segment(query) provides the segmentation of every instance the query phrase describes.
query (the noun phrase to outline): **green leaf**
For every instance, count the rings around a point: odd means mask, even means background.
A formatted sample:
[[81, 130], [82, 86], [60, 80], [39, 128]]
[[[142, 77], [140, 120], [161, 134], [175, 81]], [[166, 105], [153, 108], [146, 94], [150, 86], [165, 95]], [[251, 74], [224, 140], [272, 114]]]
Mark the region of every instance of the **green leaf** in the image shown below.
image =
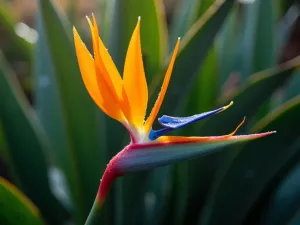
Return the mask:
[[[283, 189], [281, 188], [292, 172], [296, 168], [299, 163], [300, 159], [300, 138], [299, 138], [291, 144], [288, 148], [289, 148], [288, 152], [294, 152], [293, 156], [284, 164], [268, 184], [264, 187], [263, 191], [260, 195], [258, 200], [247, 215], [246, 221], [248, 221], [246, 225], [251, 224], [259, 224], [263, 225], [267, 220], [265, 219], [272, 220], [274, 216], [267, 215], [274, 209], [280, 209], [277, 207], [273, 207], [273, 203], [277, 204], [274, 198], [279, 189]], [[278, 214], [279, 220], [287, 214], [291, 215], [291, 219], [294, 215], [292, 215], [292, 211], [297, 212], [297, 205], [293, 204], [298, 198], [292, 199], [295, 201], [288, 201], [288, 196], [286, 195], [287, 201], [283, 200], [281, 204], [286, 205], [290, 204], [287, 210], [282, 210], [282, 215]], [[293, 194], [297, 197], [297, 192]]]
[[299, 225], [300, 223], [300, 211], [297, 211], [299, 212], [295, 215], [294, 219], [293, 217], [292, 220], [287, 224], [290, 225]]
[[[168, 111], [174, 114], [181, 109], [182, 111], [182, 106], [187, 103], [186, 99], [191, 99], [187, 97], [191, 94], [188, 90], [190, 90], [198, 75], [204, 75], [204, 71], [208, 72], [209, 69], [214, 57], [212, 52], [208, 60], [210, 65], [201, 70], [201, 67], [210, 48], [213, 43], [214, 38], [231, 9], [234, 4], [234, 1], [229, 0], [227, 1], [217, 1], [196, 21], [183, 38], [183, 40], [181, 44], [182, 48], [178, 54], [175, 64], [170, 85], [160, 113], [161, 114]], [[172, 200], [175, 203], [171, 205], [165, 203], [167, 206], [178, 209], [170, 209], [170, 215], [177, 215], [170, 221], [167, 217], [166, 220], [171, 223], [174, 222], [180, 224], [182, 212], [178, 212], [186, 207], [183, 203], [184, 194], [180, 189], [179, 194], [173, 193], [179, 198], [179, 202]], [[202, 77], [198, 77], [199, 84], [201, 82], [201, 87], [206, 89], [213, 80], [214, 76], [209, 73]], [[170, 185], [168, 180], [171, 178], [167, 167], [164, 172], [160, 171], [160, 179], [166, 182], [166, 185]], [[152, 82], [152, 93], [150, 88], [152, 94], [154, 87], [160, 88], [161, 80], [163, 78], [162, 73]], [[204, 84], [202, 81], [209, 77], [209, 79]], [[213, 96], [214, 88], [210, 89]], [[207, 98], [207, 104], [209, 104], [210, 98]], [[174, 101], [176, 98], [176, 105], [174, 109]], [[200, 94], [203, 98], [202, 93], [203, 89]], [[157, 95], [153, 95], [155, 99]], [[163, 195], [166, 196], [166, 191]]]
[[[231, 130], [235, 128], [236, 124], [245, 116], [249, 119], [249, 118], [253, 117], [259, 108], [265, 101], [269, 99], [273, 92], [283, 85], [288, 79], [292, 77], [296, 68], [300, 66], [300, 56], [293, 59], [275, 67], [253, 74], [246, 84], [237, 91], [225, 97], [220, 99], [220, 105], [225, 104], [233, 100], [235, 104], [229, 109], [219, 114], [212, 119], [208, 119], [201, 129], [207, 133], [222, 134], [227, 133]], [[218, 126], [218, 124], [222, 124], [222, 126]]]
[[[226, 19], [224, 23], [225, 23], [221, 30], [217, 38], [216, 43], [216, 47], [220, 63], [219, 78], [219, 88], [218, 93], [220, 93], [222, 88], [226, 88], [227, 84], [226, 81], [229, 82], [229, 81], [233, 83], [232, 80], [236, 78], [234, 67], [237, 52], [238, 48], [239, 39], [238, 30], [240, 21], [238, 11], [239, 8], [235, 7], [230, 13]], [[231, 90], [236, 86], [231, 85]]]
[[282, 15], [286, 13], [291, 6], [297, 2], [297, 0], [280, 0], [279, 3], [279, 8], [278, 6], [280, 14], [282, 14]]
[[[185, 114], [187, 115], [199, 112], [209, 111], [214, 105], [217, 93], [217, 85], [218, 65], [215, 48], [210, 50], [208, 55], [205, 60], [196, 83], [195, 84], [187, 105]], [[171, 203], [169, 207], [175, 208], [173, 214], [177, 216], [173, 218], [176, 224], [194, 224], [198, 213], [199, 208], [199, 204], [203, 204], [198, 199], [192, 200], [191, 194], [199, 191], [198, 187], [194, 188], [193, 185], [189, 179], [189, 174], [188, 165], [194, 162], [186, 162], [188, 163], [183, 163], [176, 166], [175, 171], [180, 174], [181, 179], [175, 178], [176, 183], [173, 183], [174, 186], [179, 186], [182, 188], [174, 188], [174, 192], [172, 192], [172, 201], [175, 201], [176, 203]], [[183, 134], [186, 136], [193, 136], [198, 132], [199, 126], [195, 124], [196, 125], [184, 129]], [[195, 202], [197, 205], [196, 207]]]
[[172, 52], [178, 38], [184, 36], [190, 27], [195, 21], [197, 19], [198, 19], [197, 15], [197, 11], [201, 2], [202, 1], [196, 0], [185, 0], [187, 1], [180, 0], [182, 1], [178, 1], [176, 9], [174, 11], [170, 28], [169, 43], [169, 51]]
[[199, 76], [196, 82], [190, 97], [190, 101], [188, 105], [191, 106], [189, 111], [196, 110], [196, 112], [201, 112], [210, 110], [214, 105], [217, 98], [217, 86], [218, 76], [220, 69], [219, 69], [217, 56], [215, 48], [211, 48], [206, 58], [200, 71]]
[[31, 62], [32, 58], [32, 51], [33, 47], [31, 43], [28, 42], [21, 37], [17, 35], [15, 31], [15, 27], [17, 23], [15, 19], [16, 18], [13, 18], [12, 8], [9, 8], [7, 3], [1, 2], [0, 5], [0, 24], [3, 30], [0, 32], [4, 32], [2, 34], [3, 41], [1, 41], [0, 46], [1, 49], [6, 57], [8, 61], [15, 60], [23, 60]]
[[[75, 173], [74, 168], [70, 154], [67, 137], [66, 130], [64, 126], [62, 107], [60, 100], [60, 96], [57, 87], [55, 78], [53, 65], [51, 59], [43, 26], [40, 12], [37, 13], [37, 29], [39, 33], [39, 40], [35, 49], [35, 65], [34, 69], [35, 73], [35, 107], [39, 120], [43, 126], [48, 137], [52, 152], [58, 165], [63, 171], [70, 185], [72, 183], [72, 179], [77, 179], [73, 177]], [[64, 202], [67, 206], [69, 204]]]
[[120, 71], [122, 71], [126, 52], [132, 33], [137, 22], [138, 17], [141, 16], [141, 40], [143, 59], [146, 73], [149, 81], [160, 69], [166, 53], [166, 26], [162, 2], [158, 0], [128, 0], [124, 1], [114, 1], [113, 12], [111, 15], [113, 17], [111, 25], [103, 32], [108, 32], [112, 29], [110, 36], [110, 40], [108, 43], [108, 48], [114, 60]]
[[[252, 14], [250, 20], [253, 20], [253, 17], [257, 17], [256, 25], [256, 29], [252, 36], [254, 36], [253, 63], [253, 67], [250, 73], [254, 73], [274, 66], [275, 64], [276, 57], [274, 53], [274, 18], [275, 20], [272, 4], [273, 0], [259, 0], [255, 2], [259, 7], [255, 15]], [[244, 54], [248, 54], [247, 50]]]
[[[300, 185], [298, 181], [300, 180], [300, 163], [284, 178], [286, 179], [282, 180], [280, 185], [277, 189], [272, 198], [269, 204], [267, 213], [264, 218], [265, 218], [263, 224], [268, 225], [274, 225], [287, 224], [300, 209]], [[299, 138], [297, 145], [298, 152], [300, 153], [300, 143]]]
[[283, 48], [288, 48], [289, 44], [289, 43], [292, 38], [297, 32], [297, 20], [299, 17], [299, 13], [295, 7], [293, 7], [282, 17], [276, 27], [275, 42], [275, 55], [279, 57], [278, 61], [285, 61], [296, 55], [292, 54], [294, 55], [287, 54], [289, 55], [283, 54], [285, 53], [285, 49]]
[[49, 187], [47, 162], [45, 157], [49, 157], [49, 147], [45, 138], [43, 131], [35, 117], [34, 113], [30, 107], [28, 102], [25, 97], [15, 75], [8, 69], [2, 57], [0, 60], [0, 96], [5, 96], [5, 98], [1, 98], [0, 105], [0, 118], [4, 132], [11, 162], [12, 162], [15, 174], [17, 174], [21, 184], [20, 189], [22, 189], [39, 208], [44, 216], [50, 223], [55, 224], [61, 223], [65, 216], [65, 211], [53, 195]]
[[[246, 125], [249, 118], [253, 117], [261, 105], [270, 97], [273, 92], [292, 76], [294, 70], [300, 63], [300, 57], [286, 63], [276, 68], [266, 70], [256, 74], [252, 75], [248, 82], [239, 90], [227, 97], [220, 105], [227, 104], [232, 100], [234, 101], [234, 105], [230, 108], [212, 118], [208, 118], [200, 128], [201, 130], [201, 135], [223, 135], [231, 132], [242, 118], [247, 115]], [[217, 160], [220, 155], [215, 154], [203, 159], [202, 158], [189, 162], [188, 166], [187, 175], [189, 180], [186, 184], [189, 189], [189, 194], [188, 199], [191, 199], [189, 204], [194, 206], [195, 211], [191, 210], [187, 213], [190, 215], [186, 217], [190, 223], [194, 223], [193, 218], [198, 216], [199, 212], [209, 190], [216, 170]], [[195, 129], [193, 135], [200, 135]], [[199, 125], [197, 127], [199, 130]]]
[[[184, 100], [197, 76], [199, 73], [200, 69], [205, 57], [213, 42], [215, 36], [219, 30], [224, 20], [230, 11], [235, 1], [233, 0], [228, 0], [224, 1], [216, 1], [211, 7], [203, 16], [196, 21], [184, 37], [181, 45], [181, 49], [178, 54], [174, 67], [172, 75], [172, 81], [170, 84], [161, 112], [166, 110], [174, 112], [182, 107], [185, 102]], [[160, 86], [160, 82], [157, 81], [160, 80], [164, 77], [160, 75], [153, 85], [152, 88]], [[176, 98], [176, 106], [174, 109], [174, 101]]]
[[1, 208], [0, 213], [0, 224], [11, 225], [21, 224], [26, 225], [40, 225], [44, 224], [43, 220], [38, 210], [33, 203], [14, 186], [4, 179], [0, 177], [0, 204]]
[[295, 71], [295, 75], [290, 79], [286, 88], [284, 91], [284, 101], [290, 100], [292, 98], [300, 94], [299, 86], [300, 82], [300, 71]]
[[300, 112], [300, 97], [297, 97], [274, 112], [262, 120], [252, 131], [252, 133], [264, 131], [272, 129], [276, 129], [278, 133], [267, 138], [260, 139], [246, 144], [243, 148], [236, 149], [235, 154], [232, 154], [232, 162], [227, 166], [223, 167], [213, 189], [206, 209], [201, 220], [202, 224], [213, 225], [213, 224], [236, 225], [242, 223], [250, 209], [253, 207], [264, 188], [285, 164], [290, 159], [295, 155], [295, 151], [289, 151], [291, 145], [299, 138], [300, 128], [298, 124], [300, 121], [298, 116]]
[[[276, 58], [274, 47], [275, 47], [274, 38], [274, 15], [272, 4], [272, 0], [258, 0], [253, 3], [240, 5], [240, 6], [236, 11], [235, 25], [237, 26], [235, 36], [237, 36], [235, 43], [236, 53], [234, 57], [234, 64], [230, 72], [234, 72], [240, 84], [245, 83], [252, 74], [257, 72], [274, 66]], [[230, 51], [231, 45], [227, 45], [224, 47]], [[224, 92], [230, 91], [230, 88], [225, 88]]]
[[[2, 158], [3, 155], [3, 161], [4, 167], [7, 167], [7, 172], [6, 170], [2, 171], [0, 169], [0, 176], [8, 177], [15, 184], [19, 187], [21, 187], [21, 182], [18, 175], [16, 171], [16, 168], [12, 160], [12, 157], [8, 148], [8, 146], [7, 139], [5, 135], [3, 126], [1, 120], [1, 116], [0, 119], [0, 161]], [[2, 161], [0, 163], [1, 165]]]
[[[68, 145], [66, 149], [63, 149], [63, 143], [56, 143], [62, 138], [58, 136], [55, 137], [56, 144], [63, 152], [56, 155], [62, 154], [64, 158], [60, 159], [61, 165], [67, 176], [70, 187], [72, 198], [75, 205], [75, 210], [74, 215], [79, 224], [83, 223], [94, 201], [101, 176], [101, 171], [104, 171], [106, 163], [105, 153], [103, 147], [103, 142], [101, 128], [99, 122], [100, 117], [99, 110], [92, 101], [85, 89], [78, 67], [73, 41], [70, 37], [72, 33], [71, 29], [67, 24], [65, 17], [55, 8], [52, 1], [44, 0], [39, 0], [39, 8], [46, 39], [46, 44], [49, 48], [50, 59], [53, 69], [54, 78], [49, 78], [49, 82], [55, 81], [52, 87], [57, 87], [58, 99], [50, 91], [48, 96], [53, 98], [53, 102], [49, 102], [55, 107], [57, 107], [56, 112], [60, 112], [60, 106], [63, 123], [59, 124], [59, 120], [52, 117], [56, 115], [47, 118], [56, 125], [53, 129], [57, 130], [62, 129], [65, 134]], [[50, 69], [48, 75], [51, 76], [51, 71]], [[58, 131], [56, 135], [61, 135]], [[52, 134], [55, 132], [49, 130]]]
[[177, 38], [180, 37], [184, 36], [193, 23], [203, 15], [212, 4], [214, 4], [215, 0], [182, 0], [178, 2], [173, 17], [172, 15], [172, 20], [170, 30], [169, 41], [170, 39], [169, 46], [169, 51], [172, 51], [177, 41]]

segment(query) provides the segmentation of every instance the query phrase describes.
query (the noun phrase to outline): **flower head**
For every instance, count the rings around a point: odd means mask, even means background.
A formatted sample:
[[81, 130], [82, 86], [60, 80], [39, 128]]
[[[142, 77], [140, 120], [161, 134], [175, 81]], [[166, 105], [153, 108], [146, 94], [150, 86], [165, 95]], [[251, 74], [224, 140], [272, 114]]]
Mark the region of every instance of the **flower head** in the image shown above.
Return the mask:
[[[93, 23], [88, 19], [92, 37], [94, 58], [88, 51], [74, 27], [74, 38], [76, 51], [79, 65], [83, 80], [88, 92], [94, 101], [102, 111], [112, 118], [122, 123], [129, 133], [131, 138], [131, 143], [116, 155], [109, 163], [102, 178], [98, 193], [99, 199], [104, 199], [113, 180], [127, 172], [138, 171], [144, 169], [148, 169], [176, 162], [193, 156], [200, 153], [196, 149], [201, 144], [203, 153], [209, 149], [229, 143], [245, 140], [250, 140], [268, 135], [274, 132], [269, 132], [257, 134], [235, 136], [236, 131], [243, 124], [244, 119], [232, 133], [220, 136], [195, 137], [173, 136], [166, 136], [164, 135], [174, 130], [188, 125], [223, 111], [230, 107], [233, 103], [232, 101], [226, 106], [207, 112], [187, 117], [173, 117], [165, 115], [159, 118], [158, 121], [162, 128], [158, 130], [153, 130], [152, 126], [157, 116], [167, 90], [170, 80], [173, 67], [180, 43], [180, 37], [178, 39], [165, 75], [161, 90], [155, 103], [147, 119], [145, 121], [148, 99], [148, 90], [142, 58], [140, 35], [140, 17], [131, 38], [126, 56], [122, 78], [117, 69], [112, 59], [98, 34], [98, 30], [95, 18], [93, 15]], [[183, 152], [179, 147], [183, 145], [190, 146], [190, 150]]]

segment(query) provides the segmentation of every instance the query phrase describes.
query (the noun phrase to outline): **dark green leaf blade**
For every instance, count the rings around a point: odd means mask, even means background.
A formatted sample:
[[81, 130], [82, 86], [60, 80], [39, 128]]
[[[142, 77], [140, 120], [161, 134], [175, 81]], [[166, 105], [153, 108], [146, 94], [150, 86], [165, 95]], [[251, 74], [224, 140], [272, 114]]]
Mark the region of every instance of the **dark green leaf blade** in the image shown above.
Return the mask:
[[[247, 117], [246, 124], [249, 119], [254, 116], [257, 110], [270, 96], [270, 95], [288, 79], [292, 76], [293, 72], [300, 62], [300, 58], [291, 61], [276, 68], [263, 71], [252, 76], [247, 83], [239, 90], [237, 92], [226, 98], [221, 104], [226, 104], [232, 100], [234, 101], [234, 105], [232, 107], [210, 119], [210, 118], [200, 127], [201, 131], [201, 135], [223, 135], [232, 131], [240, 120], [245, 116]], [[187, 174], [189, 180], [187, 184], [190, 189], [189, 199], [191, 199], [190, 204], [202, 206], [214, 177], [214, 175], [217, 169], [216, 164], [218, 155], [212, 155], [205, 159], [200, 158], [194, 161], [189, 162]], [[194, 135], [199, 135], [195, 130]], [[242, 127], [241, 130], [247, 130]]]
[[46, 219], [52, 223], [57, 224], [63, 220], [65, 215], [65, 211], [51, 192], [48, 179], [48, 166], [46, 161], [47, 153], [49, 153], [49, 147], [47, 144], [43, 131], [35, 117], [34, 113], [30, 107], [17, 81], [15, 76], [10, 70], [6, 69], [6, 65], [2, 57], [0, 60], [0, 95], [1, 99], [0, 104], [0, 117], [6, 140], [10, 158], [14, 165], [15, 172], [18, 176], [21, 185], [20, 189], [22, 189], [39, 208]]
[[[222, 134], [226, 133], [234, 128], [237, 122], [241, 120], [245, 115], [248, 119], [254, 116], [259, 108], [266, 100], [268, 100], [275, 90], [282, 86], [285, 82], [295, 74], [293, 73], [300, 64], [300, 56], [293, 59], [275, 67], [253, 74], [249, 80], [245, 85], [235, 92], [225, 97], [221, 96], [220, 100], [221, 104], [227, 103], [233, 100], [235, 104], [229, 109], [219, 114], [212, 119], [207, 120], [201, 129], [207, 133]], [[218, 124], [222, 124], [222, 126], [218, 126]]]
[[125, 59], [125, 56], [132, 33], [137, 22], [138, 17], [141, 16], [141, 43], [144, 65], [147, 78], [150, 81], [153, 76], [159, 71], [163, 62], [167, 50], [166, 45], [167, 40], [166, 33], [166, 25], [162, 3], [161, 1], [155, 0], [129, 0], [125, 1], [115, 1], [114, 3], [112, 16], [113, 16], [112, 22], [108, 28], [104, 32], [108, 33], [112, 28], [110, 39], [107, 44], [112, 55], [120, 71], [122, 71]]
[[[44, 0], [40, 0], [39, 5], [42, 21], [54, 71], [56, 85], [59, 95], [59, 103], [62, 107], [63, 123], [63, 127], [67, 136], [68, 148], [68, 152], [66, 162], [71, 163], [70, 172], [69, 183], [71, 188], [73, 200], [75, 204], [75, 215], [79, 224], [82, 224], [86, 218], [92, 206], [97, 190], [101, 176], [101, 171], [104, 171], [106, 163], [104, 155], [103, 142], [99, 121], [99, 110], [88, 95], [81, 78], [74, 49], [74, 45], [71, 36], [73, 30], [69, 27], [65, 18], [57, 9], [52, 1]], [[61, 129], [59, 127], [54, 129]]]
[[[262, 120], [251, 132], [258, 132], [262, 130], [275, 129], [279, 132], [267, 138], [254, 141], [237, 150], [235, 155], [231, 163], [228, 168], [223, 168], [213, 190], [205, 212], [200, 222], [211, 225], [215, 224], [234, 225], [241, 224], [252, 206], [254, 205], [263, 189], [290, 158], [294, 157], [295, 151], [289, 151], [288, 146], [299, 138], [300, 129], [298, 125], [300, 117], [295, 116], [300, 114], [300, 98], [297, 97], [273, 113]], [[287, 122], [290, 118], [294, 118], [292, 122]]]
[[[279, 186], [273, 196], [271, 200], [269, 205], [268, 210], [264, 218], [265, 218], [262, 224], [269, 225], [274, 225], [287, 224], [300, 209], [300, 186], [299, 182], [300, 178], [300, 165], [298, 164], [285, 178]], [[298, 151], [300, 154], [300, 143], [299, 139], [297, 144], [299, 150]]]
[[[224, 20], [227, 16], [235, 2], [234, 0], [227, 0], [225, 1], [217, 1], [209, 8], [205, 14], [195, 22], [188, 32], [183, 38], [182, 44], [175, 63], [172, 75], [172, 81], [170, 84], [166, 98], [162, 107], [162, 113], [167, 110], [172, 111], [180, 109], [185, 102], [184, 97], [189, 94], [189, 90], [195, 80], [197, 74], [198, 75], [203, 61], [213, 42], [215, 36], [219, 30]], [[153, 89], [156, 85], [160, 87], [157, 81], [160, 79], [157, 79], [152, 87]], [[174, 102], [176, 98], [176, 109], [174, 109]], [[159, 78], [163, 78], [161, 75]]]
[[[8, 61], [15, 60], [24, 60], [30, 62], [31, 62], [32, 58], [32, 55], [33, 45], [22, 38], [22, 37], [18, 36], [15, 30], [16, 26], [17, 23], [13, 17], [13, 12], [12, 14], [13, 9], [9, 7], [7, 3], [3, 2], [0, 2], [0, 23], [1, 29], [4, 29], [0, 32], [3, 32], [1, 36], [3, 38], [0, 43], [0, 47], [6, 57]], [[9, 41], [4, 41], [7, 40]]]
[[7, 225], [14, 225], [18, 224], [29, 225], [40, 225], [44, 224], [43, 220], [38, 210], [33, 203], [14, 186], [0, 176], [0, 208], [1, 206], [0, 215], [0, 224]]

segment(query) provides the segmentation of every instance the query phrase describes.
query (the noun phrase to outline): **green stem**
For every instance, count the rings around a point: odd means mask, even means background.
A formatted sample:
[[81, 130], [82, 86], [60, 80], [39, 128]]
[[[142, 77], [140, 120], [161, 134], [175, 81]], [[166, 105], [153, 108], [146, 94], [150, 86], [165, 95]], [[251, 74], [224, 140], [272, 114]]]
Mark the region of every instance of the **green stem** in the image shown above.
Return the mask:
[[101, 210], [102, 202], [98, 197], [98, 195], [97, 195], [94, 202], [90, 212], [87, 219], [85, 223], [85, 225], [95, 225], [98, 217]]

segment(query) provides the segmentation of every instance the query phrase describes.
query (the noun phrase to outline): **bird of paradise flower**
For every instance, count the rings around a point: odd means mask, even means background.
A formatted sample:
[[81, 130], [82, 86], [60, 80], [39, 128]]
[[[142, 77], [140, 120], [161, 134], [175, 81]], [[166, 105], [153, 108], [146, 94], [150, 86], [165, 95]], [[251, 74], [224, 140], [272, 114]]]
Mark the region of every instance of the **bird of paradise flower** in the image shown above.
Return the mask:
[[[124, 149], [111, 159], [102, 177], [93, 208], [100, 208], [105, 198], [112, 183], [116, 178], [125, 174], [125, 173], [144, 170], [166, 165], [196, 156], [205, 154], [209, 152], [213, 149], [237, 142], [250, 140], [266, 136], [275, 132], [274, 131], [256, 134], [244, 135], [234, 135], [240, 126], [244, 123], [245, 118], [232, 133], [220, 136], [193, 137], [173, 136], [165, 136], [167, 133], [223, 111], [230, 107], [234, 103], [232, 102], [226, 106], [207, 112], [187, 117], [173, 117], [165, 115], [157, 119], [162, 127], [160, 130], [153, 130], [152, 126], [161, 106], [169, 84], [173, 67], [180, 43], [179, 37], [165, 75], [161, 90], [149, 116], [145, 121], [145, 118], [148, 100], [148, 90], [142, 58], [140, 35], [140, 16], [130, 41], [126, 57], [122, 79], [112, 59], [98, 34], [98, 29], [95, 17], [93, 16], [93, 23], [87, 18], [90, 28], [92, 36], [94, 59], [82, 41], [74, 26], [74, 39], [77, 58], [83, 81], [87, 90], [91, 97], [100, 109], [112, 118], [122, 123], [129, 133], [131, 141]], [[93, 219], [94, 215], [91, 212], [86, 224]], [[181, 149], [184, 145], [184, 151]]]

